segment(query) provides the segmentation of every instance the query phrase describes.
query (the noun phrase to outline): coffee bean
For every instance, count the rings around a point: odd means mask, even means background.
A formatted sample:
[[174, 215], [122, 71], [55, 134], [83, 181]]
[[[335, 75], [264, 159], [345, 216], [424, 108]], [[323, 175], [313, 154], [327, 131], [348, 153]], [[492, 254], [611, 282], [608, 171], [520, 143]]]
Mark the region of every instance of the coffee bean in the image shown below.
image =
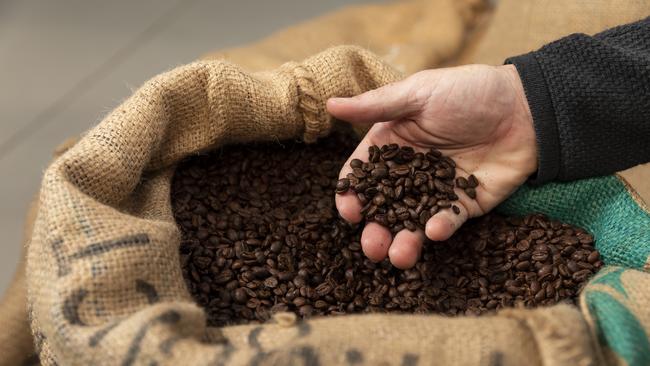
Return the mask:
[[464, 191], [467, 195], [469, 197], [472, 199], [476, 199], [477, 196], [475, 188], [468, 187], [464, 189]]
[[352, 173], [356, 178], [361, 179], [366, 178], [366, 172], [361, 168], [354, 168]]
[[395, 174], [397, 176], [405, 176], [409, 174], [410, 172], [410, 171], [409, 167], [404, 165], [400, 165], [391, 170], [391, 173]]
[[474, 188], [478, 187], [479, 183], [477, 178], [472, 174], [467, 178], [469, 188]]
[[371, 172], [371, 177], [375, 178], [376, 179], [380, 179], [388, 175], [388, 169], [384, 166], [380, 166], [382, 167], [375, 167]]
[[374, 145], [373, 145], [368, 148], [369, 153], [369, 161], [374, 163], [379, 161], [380, 157], [380, 151], [378, 147]]
[[536, 280], [533, 280], [529, 285], [531, 293], [534, 294], [535, 294], [540, 291], [541, 287], [540, 283]]
[[379, 193], [374, 196], [372, 203], [377, 206], [382, 206], [387, 201], [382, 193]]
[[273, 277], [268, 277], [268, 278], [264, 280], [264, 284], [266, 287], [273, 288], [277, 287], [279, 282], [277, 278]]
[[540, 281], [545, 281], [543, 280], [551, 276], [553, 271], [553, 266], [551, 265], [544, 265], [538, 270], [537, 274]]
[[419, 221], [420, 225], [425, 226], [427, 222], [431, 216], [430, 212], [425, 210], [426, 211], [422, 211], [419, 216]]
[[336, 190], [337, 193], [342, 193], [347, 192], [350, 186], [350, 180], [346, 178], [343, 178], [337, 181]]
[[408, 230], [411, 231], [415, 231], [417, 228], [416, 224], [413, 222], [409, 220], [404, 220], [403, 223], [404, 227]]
[[568, 269], [571, 273], [575, 273], [576, 272], [580, 269], [575, 261], [571, 260], [570, 260], [566, 262], [566, 265]]
[[452, 209], [455, 214], [458, 215], [460, 214], [460, 210], [458, 206], [454, 205], [452, 205]]
[[573, 273], [572, 277], [574, 281], [580, 282], [584, 282], [592, 273], [589, 269], [583, 269]]
[[528, 261], [522, 261], [516, 264], [518, 265], [515, 266], [517, 270], [523, 271], [528, 269], [529, 267], [530, 269], [530, 262]]
[[[338, 216], [333, 196], [351, 189], [363, 203], [366, 221], [375, 221], [394, 232], [423, 229], [431, 216], [442, 210], [459, 208], [453, 187], [466, 184], [456, 175], [453, 161], [434, 150], [423, 153], [393, 145], [369, 150], [369, 161], [353, 160], [349, 163], [354, 172], [337, 180], [341, 166], [356, 146], [353, 140], [334, 136], [309, 145], [291, 143], [224, 147], [214, 154], [194, 156], [178, 166], [172, 186], [172, 205], [175, 218], [181, 230], [180, 263], [189, 290], [197, 303], [205, 309], [210, 326], [265, 322], [276, 312], [291, 311], [302, 317], [371, 312], [439, 313], [446, 315], [480, 315], [508, 306], [542, 306], [575, 299], [589, 277], [604, 264], [593, 247], [593, 238], [583, 230], [554, 222], [540, 215], [506, 218], [494, 213], [469, 221], [444, 243], [426, 243], [414, 268], [403, 272], [393, 268], [388, 260], [376, 263], [366, 259], [359, 244], [363, 225], [350, 225]], [[472, 188], [468, 177], [465, 189]]]
[[418, 205], [418, 201], [415, 199], [411, 197], [405, 197], [403, 200], [404, 204], [409, 207], [415, 207]]
[[247, 302], [248, 298], [248, 296], [246, 292], [243, 288], [239, 288], [235, 290], [234, 294], [233, 298], [234, 296], [235, 301], [241, 304], [245, 304]]
[[456, 186], [459, 188], [464, 189], [468, 187], [468, 182], [466, 178], [462, 177], [458, 177], [457, 179], [456, 177]]

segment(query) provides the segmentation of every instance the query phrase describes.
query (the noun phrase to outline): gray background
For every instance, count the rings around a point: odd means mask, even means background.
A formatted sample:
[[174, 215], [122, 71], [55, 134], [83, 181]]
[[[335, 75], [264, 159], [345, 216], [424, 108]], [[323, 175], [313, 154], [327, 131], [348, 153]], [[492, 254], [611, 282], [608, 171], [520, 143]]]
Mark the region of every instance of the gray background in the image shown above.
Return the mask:
[[23, 220], [28, 204], [38, 188], [43, 171], [50, 159], [52, 150], [66, 138], [78, 135], [100, 121], [103, 116], [127, 97], [143, 82], [156, 74], [192, 60], [209, 51], [253, 41], [283, 27], [352, 3], [377, 2], [370, 0], [158, 0], [108, 1], [86, 0], [24, 0], [0, 1], [0, 170], [2, 174], [0, 182], [0, 294], [10, 281], [21, 251]]

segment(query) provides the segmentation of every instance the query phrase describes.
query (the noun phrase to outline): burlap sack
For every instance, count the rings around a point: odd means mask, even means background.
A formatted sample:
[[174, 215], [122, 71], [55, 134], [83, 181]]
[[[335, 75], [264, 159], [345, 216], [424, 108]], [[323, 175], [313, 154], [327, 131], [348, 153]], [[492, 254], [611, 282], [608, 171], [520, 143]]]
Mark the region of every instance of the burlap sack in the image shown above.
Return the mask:
[[252, 44], [230, 49], [215, 51], [204, 56], [205, 59], [223, 59], [237, 64], [250, 71], [269, 70], [289, 61], [303, 59], [333, 45], [346, 44], [361, 46], [379, 55], [398, 70], [407, 74], [439, 65], [457, 56], [461, 49], [464, 40], [470, 36], [473, 28], [490, 10], [488, 0], [404, 0], [381, 4], [373, 4], [350, 6], [284, 29]]
[[[0, 301], [0, 336], [0, 366], [23, 365], [39, 364], [38, 356], [34, 353], [34, 343], [29, 325], [27, 310], [27, 287], [25, 275], [25, 256], [22, 255], [11, 283]], [[35, 197], [30, 204], [25, 220], [22, 245], [24, 250], [31, 240], [34, 222], [38, 208], [38, 197]], [[77, 138], [70, 138], [56, 147], [53, 153], [53, 158], [57, 158], [77, 142]]]
[[337, 47], [297, 64], [288, 64], [272, 72], [249, 74], [225, 62], [201, 62], [182, 67], [149, 81], [46, 170], [40, 196], [40, 206], [28, 254], [27, 277], [31, 325], [40, 357], [43, 364], [124, 364], [308, 364], [419, 364], [572, 365], [592, 363], [596, 356], [584, 319], [577, 309], [565, 305], [532, 311], [510, 310], [493, 317], [451, 319], [434, 316], [354, 316], [295, 323], [285, 317], [276, 318], [276, 324], [207, 330], [203, 311], [193, 303], [181, 276], [178, 251], [179, 233], [171, 214], [169, 191], [174, 163], [189, 155], [227, 143], [303, 137], [308, 142], [328, 132], [332, 122], [321, 109], [325, 98], [335, 95], [352, 95], [394, 80], [400, 76], [377, 57], [357, 47]]
[[[10, 286], [6, 291], [0, 301], [0, 344], [0, 365], [13, 365], [28, 364], [32, 361], [36, 361], [34, 357], [32, 336], [29, 327], [27, 315], [26, 281], [25, 274], [25, 261], [23, 257], [18, 265]], [[30, 206], [25, 219], [26, 223], [24, 233], [25, 240], [30, 237], [37, 208], [37, 204], [35, 200]]]

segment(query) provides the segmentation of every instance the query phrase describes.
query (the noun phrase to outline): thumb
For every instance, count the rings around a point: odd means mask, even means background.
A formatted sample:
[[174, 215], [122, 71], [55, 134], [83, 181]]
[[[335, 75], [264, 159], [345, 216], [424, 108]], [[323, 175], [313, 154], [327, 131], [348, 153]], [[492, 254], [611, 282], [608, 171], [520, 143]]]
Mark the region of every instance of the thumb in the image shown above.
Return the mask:
[[364, 93], [351, 98], [330, 98], [327, 102], [327, 109], [330, 114], [339, 119], [353, 123], [366, 124], [396, 120], [411, 115], [419, 110], [419, 105], [412, 102], [410, 84], [405, 79]]

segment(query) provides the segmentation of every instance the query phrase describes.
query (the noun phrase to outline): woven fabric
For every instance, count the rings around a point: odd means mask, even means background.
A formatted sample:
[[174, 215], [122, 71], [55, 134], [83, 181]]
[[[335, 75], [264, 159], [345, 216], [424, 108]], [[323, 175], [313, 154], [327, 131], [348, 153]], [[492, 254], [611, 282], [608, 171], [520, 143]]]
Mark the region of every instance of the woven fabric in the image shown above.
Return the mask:
[[650, 214], [642, 209], [633, 199], [624, 184], [615, 176], [603, 177], [564, 183], [552, 183], [539, 187], [523, 186], [508, 200], [498, 208], [502, 213], [520, 215], [532, 212], [540, 212], [559, 220], [585, 228], [597, 238], [596, 245], [605, 263], [642, 270], [647, 269], [650, 252]]
[[189, 155], [228, 143], [297, 138], [312, 141], [330, 131], [333, 121], [321, 110], [327, 97], [353, 95], [399, 79], [400, 75], [372, 53], [353, 47], [336, 47], [299, 63], [287, 63], [275, 71], [251, 74], [225, 62], [201, 62], [185, 66], [150, 80], [51, 165], [44, 175], [37, 218], [27, 258], [28, 303], [37, 351], [43, 364], [87, 365], [184, 364], [287, 364], [299, 362], [328, 365], [341, 364], [344, 359], [362, 359], [369, 364], [433, 363], [518, 365], [523, 363], [565, 365], [583, 364], [597, 357], [580, 311], [566, 305], [531, 311], [515, 309], [482, 319], [429, 316], [356, 316], [317, 320], [285, 326], [282, 331], [275, 325], [224, 328], [217, 332], [206, 329], [204, 312], [191, 299], [180, 271], [178, 247], [181, 237], [171, 214], [170, 187], [174, 164]]
[[464, 40], [482, 17], [489, 11], [488, 0], [402, 0], [376, 4], [365, 4], [345, 7], [341, 9], [276, 32], [263, 39], [248, 45], [209, 53], [203, 58], [225, 60], [238, 64], [250, 71], [266, 70], [277, 67], [286, 62], [304, 58], [332, 45], [341, 44], [348, 44], [361, 46], [381, 56], [384, 60], [403, 73], [408, 74], [428, 68], [435, 67], [453, 58], [460, 51]]

